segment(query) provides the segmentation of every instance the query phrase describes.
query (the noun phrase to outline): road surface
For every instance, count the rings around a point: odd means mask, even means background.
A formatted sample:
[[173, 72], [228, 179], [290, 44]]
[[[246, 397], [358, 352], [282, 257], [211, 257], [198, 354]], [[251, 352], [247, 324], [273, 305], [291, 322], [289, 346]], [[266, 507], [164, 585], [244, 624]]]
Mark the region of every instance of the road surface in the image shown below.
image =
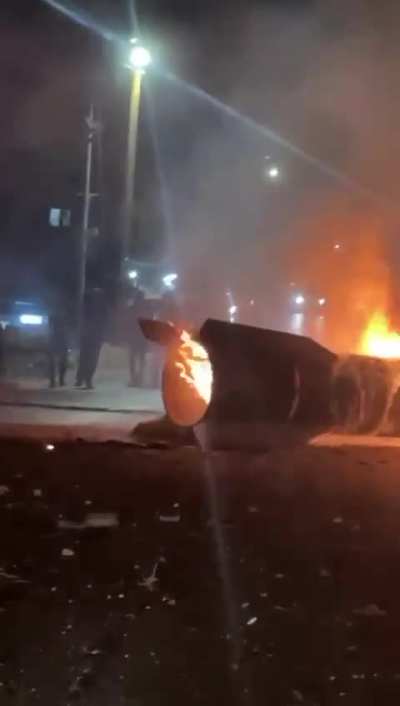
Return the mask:
[[204, 457], [198, 449], [150, 452], [113, 444], [59, 443], [49, 450], [43, 442], [27, 443], [0, 443], [0, 703], [4, 706], [67, 706], [75, 703], [87, 706], [203, 706], [211, 704], [305, 706], [397, 706], [400, 702], [400, 605], [399, 601], [400, 493], [400, 453], [396, 449], [298, 447], [254, 454], [213, 452]]

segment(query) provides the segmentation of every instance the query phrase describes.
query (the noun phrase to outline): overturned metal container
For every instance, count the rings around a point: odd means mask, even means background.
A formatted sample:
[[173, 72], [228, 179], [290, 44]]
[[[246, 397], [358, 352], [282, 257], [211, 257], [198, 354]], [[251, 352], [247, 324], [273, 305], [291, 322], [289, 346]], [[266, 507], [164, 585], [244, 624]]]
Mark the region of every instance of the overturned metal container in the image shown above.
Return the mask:
[[[330, 403], [332, 373], [338, 357], [311, 339], [282, 332], [262, 329], [209, 319], [196, 334], [192, 334], [193, 349], [189, 350], [197, 360], [187, 362], [187, 347], [191, 345], [190, 341], [182, 339], [182, 333], [170, 325], [152, 321], [142, 321], [141, 326], [146, 337], [167, 347], [166, 361], [163, 374], [162, 392], [166, 411], [173, 421], [182, 426], [193, 426], [204, 420], [231, 422], [267, 422], [275, 424], [299, 424], [309, 426], [328, 426], [332, 421], [332, 412]], [[201, 366], [200, 383], [196, 384], [196, 365]], [[211, 386], [207, 392], [207, 379]], [[200, 389], [205, 380], [205, 390]]]

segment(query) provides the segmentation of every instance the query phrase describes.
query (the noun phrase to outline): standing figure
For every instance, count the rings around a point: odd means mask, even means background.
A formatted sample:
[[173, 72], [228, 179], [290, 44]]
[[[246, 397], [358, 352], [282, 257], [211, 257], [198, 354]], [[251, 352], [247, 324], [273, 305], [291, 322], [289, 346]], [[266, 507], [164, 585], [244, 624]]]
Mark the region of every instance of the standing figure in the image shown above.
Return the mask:
[[49, 369], [49, 384], [50, 388], [54, 388], [58, 385], [63, 388], [65, 384], [65, 378], [68, 362], [68, 349], [69, 339], [67, 315], [63, 308], [59, 308], [49, 315], [49, 343], [48, 347]]
[[139, 322], [139, 318], [146, 316], [145, 298], [143, 292], [139, 288], [135, 288], [134, 296], [128, 301], [127, 316], [127, 335], [129, 355], [129, 372], [130, 374], [129, 387], [138, 387], [143, 386], [146, 355], [147, 349], [147, 342], [140, 328]]
[[95, 288], [86, 292], [84, 302], [83, 320], [81, 325], [79, 358], [76, 382], [77, 387], [85, 386], [86, 389], [93, 389], [93, 378], [96, 371], [104, 338], [108, 311], [103, 290]]

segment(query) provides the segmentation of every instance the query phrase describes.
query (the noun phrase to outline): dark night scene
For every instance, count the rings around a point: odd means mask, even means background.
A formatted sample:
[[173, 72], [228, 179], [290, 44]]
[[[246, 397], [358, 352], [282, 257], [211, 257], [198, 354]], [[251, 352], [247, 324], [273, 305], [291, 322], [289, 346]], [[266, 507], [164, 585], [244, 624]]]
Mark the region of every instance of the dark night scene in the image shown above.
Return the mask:
[[0, 510], [0, 706], [399, 706], [400, 702], [400, 165], [399, 3], [389, 0], [2, 0], [0, 31]]

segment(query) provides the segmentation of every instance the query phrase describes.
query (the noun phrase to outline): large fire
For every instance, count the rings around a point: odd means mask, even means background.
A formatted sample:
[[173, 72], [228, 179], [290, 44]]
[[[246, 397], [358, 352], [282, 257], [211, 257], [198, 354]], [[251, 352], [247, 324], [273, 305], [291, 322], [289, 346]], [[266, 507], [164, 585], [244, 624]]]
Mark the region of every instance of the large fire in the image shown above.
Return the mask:
[[208, 405], [211, 399], [213, 378], [212, 368], [208, 354], [204, 347], [193, 339], [188, 332], [183, 330], [180, 337], [181, 343], [178, 349], [175, 364], [179, 372], [180, 377], [187, 382], [199, 397]]
[[383, 312], [375, 312], [370, 319], [366, 329], [362, 336], [360, 344], [360, 353], [375, 357], [390, 359], [400, 359], [400, 334], [390, 329], [388, 319]]

